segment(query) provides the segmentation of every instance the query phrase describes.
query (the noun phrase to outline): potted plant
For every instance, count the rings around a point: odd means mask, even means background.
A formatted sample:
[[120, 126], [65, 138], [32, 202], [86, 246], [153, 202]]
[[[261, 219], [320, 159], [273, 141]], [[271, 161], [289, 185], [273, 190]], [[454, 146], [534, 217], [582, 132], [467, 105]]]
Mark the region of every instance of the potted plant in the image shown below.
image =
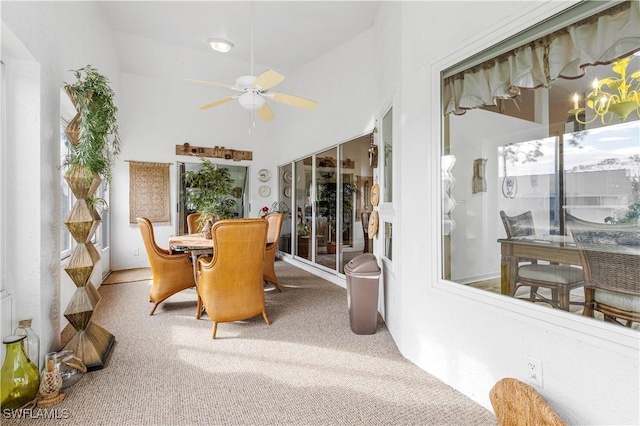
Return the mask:
[[92, 178], [85, 172], [94, 173], [105, 178], [107, 182], [111, 182], [113, 164], [120, 151], [117, 116], [118, 109], [115, 104], [115, 95], [109, 84], [109, 80], [90, 65], [73, 71], [76, 78], [75, 83], [65, 83], [65, 90], [75, 107], [78, 113], [66, 128], [68, 153], [65, 159], [64, 166], [69, 168], [69, 174], [82, 174], [87, 180]]
[[101, 220], [97, 208], [104, 207], [104, 200], [94, 197], [94, 193], [100, 184], [102, 178], [111, 183], [111, 172], [114, 161], [119, 152], [119, 142], [117, 118], [117, 108], [114, 102], [115, 95], [109, 85], [108, 79], [99, 73], [90, 64], [85, 67], [74, 71], [76, 82], [65, 84], [65, 90], [75, 107], [77, 113], [66, 128], [68, 152], [63, 164], [66, 169], [65, 178], [76, 199], [74, 206], [65, 220], [65, 225], [78, 244], [70, 256], [64, 269], [77, 287], [64, 314], [77, 332], [69, 341], [64, 348], [82, 357], [83, 363], [91, 370], [103, 368], [108, 354], [114, 342], [114, 336], [106, 330], [92, 322], [93, 309], [87, 310], [87, 300], [100, 299], [90, 279], [93, 268], [100, 257], [90, 240]]
[[188, 189], [187, 194], [187, 202], [195, 207], [196, 211], [202, 216], [198, 219], [205, 234], [214, 222], [221, 219], [228, 219], [234, 217], [234, 210], [236, 202], [233, 192], [233, 180], [228, 169], [219, 167], [203, 157], [201, 166], [198, 170], [185, 172], [184, 179]]

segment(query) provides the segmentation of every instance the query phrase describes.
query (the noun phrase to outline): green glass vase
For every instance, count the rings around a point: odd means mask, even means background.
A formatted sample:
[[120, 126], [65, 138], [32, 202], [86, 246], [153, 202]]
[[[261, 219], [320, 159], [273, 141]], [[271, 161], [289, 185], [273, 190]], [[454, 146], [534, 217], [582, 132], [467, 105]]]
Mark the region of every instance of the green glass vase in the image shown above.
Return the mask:
[[39, 373], [37, 367], [29, 359], [24, 350], [22, 341], [27, 337], [23, 335], [21, 336], [8, 336], [3, 339], [3, 342], [6, 346], [6, 356], [1, 369], [1, 392], [0, 407], [2, 410], [7, 409], [17, 409], [36, 398], [39, 387]]

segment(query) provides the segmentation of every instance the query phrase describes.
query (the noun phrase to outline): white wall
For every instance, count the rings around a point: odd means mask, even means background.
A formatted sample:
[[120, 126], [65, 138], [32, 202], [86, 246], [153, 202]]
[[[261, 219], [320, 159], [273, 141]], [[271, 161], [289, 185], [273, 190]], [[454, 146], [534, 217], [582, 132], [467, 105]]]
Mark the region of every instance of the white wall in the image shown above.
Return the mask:
[[[92, 64], [110, 79], [114, 90], [118, 93], [118, 65], [111, 36], [95, 3], [23, 2], [2, 2], [2, 58], [11, 74], [7, 81], [8, 102], [7, 107], [8, 122], [17, 124], [7, 129], [7, 175], [15, 177], [7, 190], [6, 234], [1, 237], [14, 243], [6, 253], [7, 281], [13, 294], [16, 319], [34, 317], [33, 329], [41, 338], [41, 354], [58, 348], [60, 328], [66, 324], [63, 312], [75, 287], [60, 267], [60, 199], [59, 145], [60, 89], [65, 81], [73, 81], [73, 76], [68, 70]], [[100, 282], [99, 272], [92, 280], [98, 286]], [[97, 265], [95, 271], [101, 271], [101, 266]]]
[[[571, 424], [640, 424], [639, 359], [637, 332], [504, 297], [440, 280], [438, 204], [439, 185], [438, 158], [441, 138], [440, 89], [440, 71], [567, 6], [559, 2], [437, 2], [403, 2], [402, 6], [403, 56], [401, 108], [401, 166], [403, 198], [400, 210], [402, 258], [399, 280], [402, 294], [401, 302], [389, 306], [389, 311], [402, 313], [401, 333], [391, 330], [403, 354], [420, 366], [490, 409], [488, 392], [498, 379], [509, 376], [524, 379], [527, 355], [543, 361], [543, 388], [539, 390], [564, 419]], [[418, 172], [425, 169], [432, 170], [424, 178]]]

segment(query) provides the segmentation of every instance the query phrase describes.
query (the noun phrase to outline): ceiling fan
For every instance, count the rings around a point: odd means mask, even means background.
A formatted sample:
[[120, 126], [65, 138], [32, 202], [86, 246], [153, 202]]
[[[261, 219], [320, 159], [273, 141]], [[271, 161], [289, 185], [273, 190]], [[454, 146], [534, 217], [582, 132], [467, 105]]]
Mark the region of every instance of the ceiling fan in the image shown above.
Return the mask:
[[317, 102], [297, 96], [273, 92], [269, 92], [271, 88], [282, 82], [286, 77], [272, 70], [267, 71], [258, 76], [253, 76], [254, 51], [254, 39], [253, 35], [254, 29], [254, 5], [251, 1], [251, 75], [238, 77], [233, 85], [209, 81], [191, 79], [187, 79], [186, 81], [209, 85], [228, 89], [240, 92], [243, 94], [228, 96], [208, 103], [200, 106], [199, 109], [204, 110], [218, 106], [237, 99], [241, 106], [247, 110], [254, 111], [262, 120], [266, 121], [274, 119], [274, 115], [266, 100], [268, 99], [296, 107], [310, 109], [315, 109], [317, 106]]
[[313, 109], [317, 108], [317, 102], [297, 96], [273, 92], [269, 90], [284, 80], [284, 76], [272, 70], [269, 70], [258, 76], [244, 76], [238, 77], [233, 85], [204, 80], [188, 79], [186, 81], [209, 85], [228, 89], [243, 93], [236, 95], [229, 96], [207, 103], [198, 108], [204, 110], [218, 106], [237, 99], [241, 106], [246, 109], [254, 111], [263, 121], [272, 120], [274, 115], [266, 100], [270, 100], [300, 108]]

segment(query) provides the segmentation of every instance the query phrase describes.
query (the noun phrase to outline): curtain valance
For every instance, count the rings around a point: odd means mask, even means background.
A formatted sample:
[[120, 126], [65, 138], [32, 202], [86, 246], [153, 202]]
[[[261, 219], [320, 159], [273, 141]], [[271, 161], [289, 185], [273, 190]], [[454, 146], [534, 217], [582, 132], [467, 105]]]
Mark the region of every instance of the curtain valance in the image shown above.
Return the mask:
[[496, 104], [496, 99], [510, 99], [518, 96], [522, 89], [532, 89], [549, 86], [550, 82], [558, 78], [575, 79], [584, 76], [585, 67], [602, 64], [607, 64], [640, 50], [640, 1], [622, 2], [613, 7], [469, 69], [445, 79], [443, 98], [444, 114], [464, 114], [465, 110]]

